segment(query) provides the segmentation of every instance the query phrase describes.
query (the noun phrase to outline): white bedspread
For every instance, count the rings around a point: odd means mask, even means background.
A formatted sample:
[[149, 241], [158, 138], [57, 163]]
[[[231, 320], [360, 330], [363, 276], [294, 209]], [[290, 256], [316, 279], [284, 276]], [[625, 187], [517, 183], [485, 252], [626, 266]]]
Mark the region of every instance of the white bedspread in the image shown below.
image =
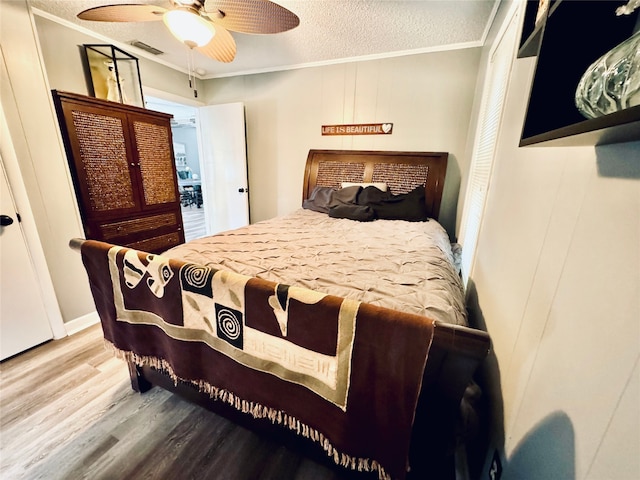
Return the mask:
[[326, 214], [300, 209], [293, 213], [213, 236], [200, 239], [173, 248], [164, 253], [167, 256], [285, 284], [299, 286], [376, 305], [421, 315], [452, 324], [467, 325], [462, 284], [456, 269], [448, 236], [443, 227], [433, 219], [426, 222], [411, 222], [388, 220], [365, 222], [331, 218]]

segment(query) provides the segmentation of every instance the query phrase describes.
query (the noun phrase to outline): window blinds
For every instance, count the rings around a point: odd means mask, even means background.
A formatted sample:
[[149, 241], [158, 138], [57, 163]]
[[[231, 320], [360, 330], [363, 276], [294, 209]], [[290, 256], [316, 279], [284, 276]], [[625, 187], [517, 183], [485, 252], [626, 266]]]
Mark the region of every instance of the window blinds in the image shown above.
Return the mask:
[[498, 36], [498, 41], [490, 56], [481, 103], [478, 126], [471, 162], [462, 218], [460, 241], [462, 245], [461, 270], [465, 287], [471, 274], [489, 186], [504, 104], [515, 51], [518, 15], [516, 10]]

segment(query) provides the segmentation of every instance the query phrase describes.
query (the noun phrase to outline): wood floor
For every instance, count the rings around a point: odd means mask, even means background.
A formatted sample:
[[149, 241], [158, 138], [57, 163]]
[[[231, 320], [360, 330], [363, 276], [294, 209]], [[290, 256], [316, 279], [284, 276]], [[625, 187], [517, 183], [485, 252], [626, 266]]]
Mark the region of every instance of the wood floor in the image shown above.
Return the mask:
[[263, 438], [216, 415], [156, 387], [142, 395], [131, 390], [126, 365], [104, 349], [101, 327], [97, 325], [64, 340], [50, 342], [0, 363], [0, 478], [7, 479], [191, 479], [255, 479], [334, 480], [346, 478], [341, 473], [300, 455], [276, 442]]
[[195, 239], [200, 238], [206, 235], [206, 231], [204, 213], [204, 207], [198, 208], [194, 205], [181, 208], [185, 238], [185, 241], [189, 241]]

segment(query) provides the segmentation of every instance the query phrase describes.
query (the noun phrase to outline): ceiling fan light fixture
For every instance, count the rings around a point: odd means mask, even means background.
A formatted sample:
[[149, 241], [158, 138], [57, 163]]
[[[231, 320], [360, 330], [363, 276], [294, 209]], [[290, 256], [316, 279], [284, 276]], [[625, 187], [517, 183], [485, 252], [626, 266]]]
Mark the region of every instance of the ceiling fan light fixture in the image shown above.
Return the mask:
[[191, 48], [207, 45], [215, 35], [215, 28], [212, 24], [190, 9], [176, 9], [167, 11], [163, 16], [163, 20], [166, 25], [174, 36]]

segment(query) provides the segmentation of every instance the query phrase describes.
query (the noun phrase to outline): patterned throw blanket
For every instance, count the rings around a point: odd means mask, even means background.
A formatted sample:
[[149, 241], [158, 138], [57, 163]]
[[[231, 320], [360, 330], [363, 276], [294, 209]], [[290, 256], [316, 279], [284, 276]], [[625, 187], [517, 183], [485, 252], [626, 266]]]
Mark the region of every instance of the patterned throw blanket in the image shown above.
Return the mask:
[[82, 256], [105, 337], [120, 356], [141, 365], [146, 363], [167, 372], [177, 381], [190, 383], [211, 396], [257, 418], [266, 418], [318, 443], [335, 462], [353, 470], [376, 471], [380, 478], [404, 478], [408, 468], [408, 452], [412, 426], [424, 368], [433, 333], [432, 321], [427, 318], [370, 305], [297, 287], [280, 284], [95, 241], [86, 241], [82, 246]]

